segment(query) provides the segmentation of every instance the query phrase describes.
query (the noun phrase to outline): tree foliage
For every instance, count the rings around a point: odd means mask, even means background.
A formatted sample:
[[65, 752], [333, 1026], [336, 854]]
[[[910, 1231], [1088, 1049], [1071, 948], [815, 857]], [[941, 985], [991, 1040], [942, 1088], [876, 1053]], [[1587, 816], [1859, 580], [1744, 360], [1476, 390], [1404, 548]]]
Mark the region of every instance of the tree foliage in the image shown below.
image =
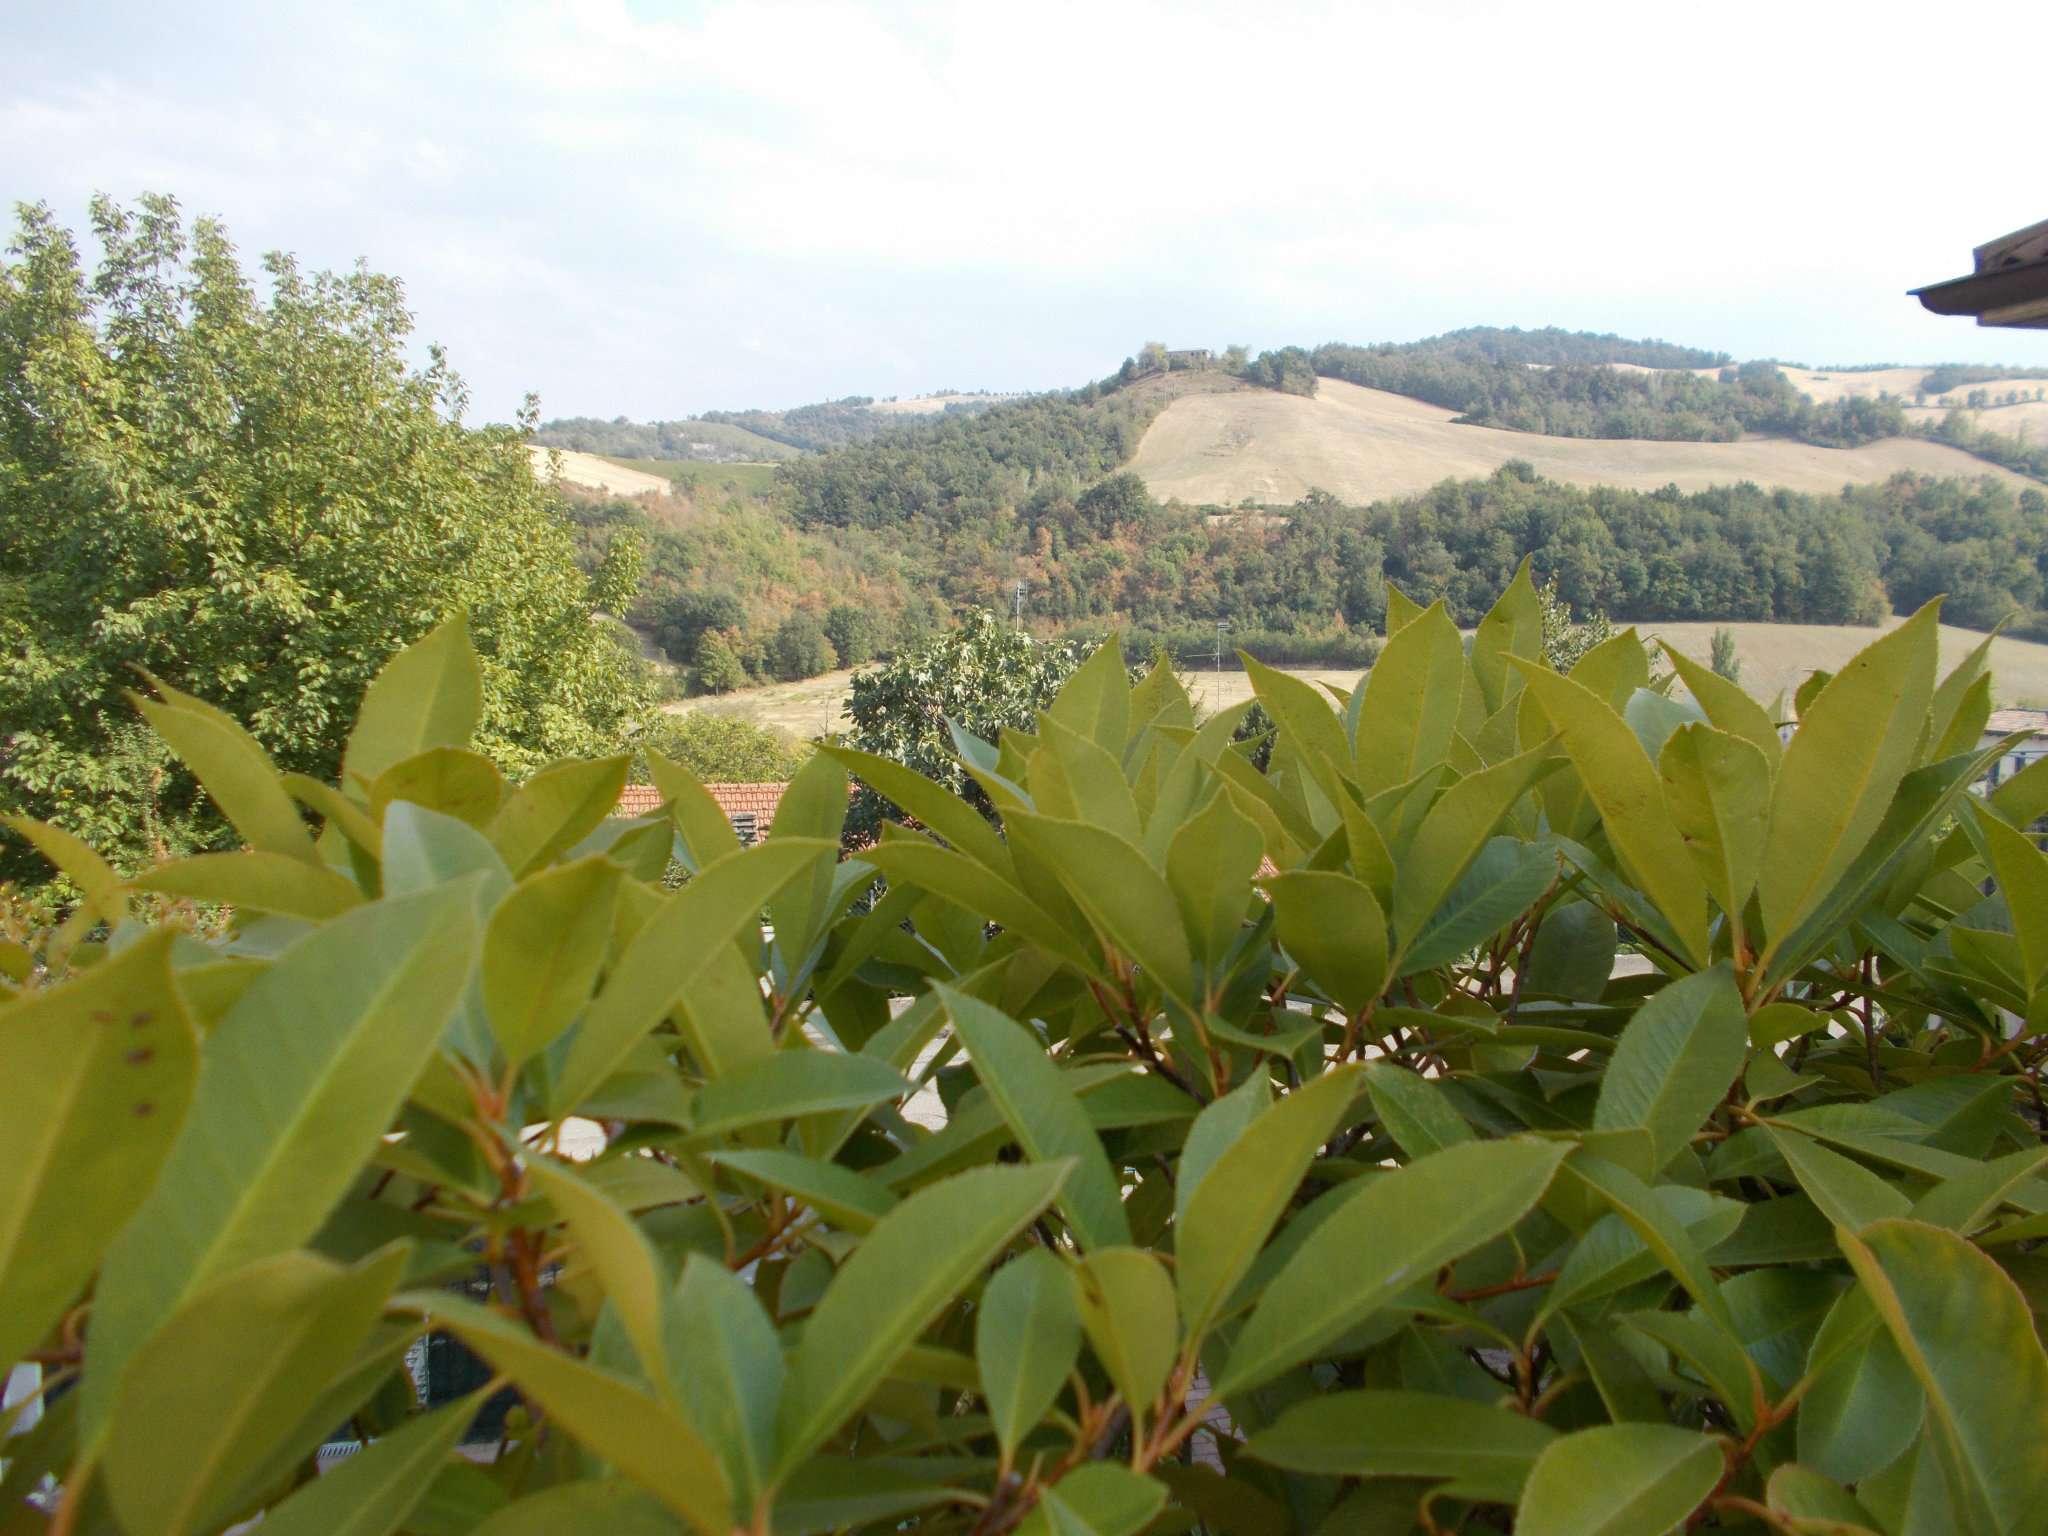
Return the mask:
[[[1596, 1531], [2035, 1532], [2048, 1508], [2048, 1360], [2040, 1341], [2043, 1131], [2035, 1114], [2048, 983], [2048, 859], [2026, 831], [2048, 806], [2039, 770], [1981, 797], [1984, 652], [1939, 677], [1933, 608], [1879, 639], [1810, 696], [1789, 741], [1741, 690], [1677, 656], [1694, 704], [1657, 691], [1632, 631], [1557, 672], [1543, 660], [1543, 598], [1522, 571], [1464, 645], [1445, 607], [1392, 598], [1388, 649], [1349, 699], [1252, 668], [1277, 740], [1263, 776], [1229, 743], [1241, 709], [1199, 725], [1169, 668], [1134, 682], [1107, 649], [1073, 672], [1024, 728], [955, 738], [996, 820], [925, 775], [854, 749], [827, 746], [798, 773], [766, 842], [745, 850], [691, 772], [657, 756], [658, 814], [608, 820], [627, 760], [560, 761], [511, 791], [476, 750], [480, 660], [452, 624], [390, 663], [364, 699], [339, 779], [292, 778], [207, 704], [166, 691], [148, 709], [249, 846], [119, 877], [74, 839], [20, 823], [87, 895], [77, 918], [0, 966], [0, 1117], [20, 1155], [0, 1193], [0, 1362], [44, 1361], [50, 1407], [0, 1482], [10, 1524], [48, 1470], [65, 1530], [193, 1536], [263, 1515], [265, 1529], [386, 1535], [611, 1527], [654, 1532], [1336, 1530], [1577, 1536]], [[520, 1395], [482, 1454], [456, 1451], [478, 1399], [419, 1410], [404, 1353], [428, 1328], [457, 1337]], [[839, 847], [849, 770], [884, 785], [905, 818], [850, 860]], [[226, 913], [205, 935], [144, 918], [171, 896]], [[323, 1478], [311, 1453], [339, 1423], [373, 1443]], [[570, 1121], [604, 1127], [593, 1157], [564, 1155]]]
[[102, 253], [92, 271], [47, 208], [26, 207], [0, 276], [0, 651], [0, 808], [53, 820], [87, 836], [121, 864], [217, 843], [225, 825], [209, 813], [193, 779], [137, 720], [122, 695], [147, 675], [221, 703], [284, 767], [324, 778], [335, 774], [354, 703], [387, 657], [460, 608], [470, 614], [483, 686], [479, 741], [515, 775], [568, 752], [601, 750], [618, 739], [646, 695], [639, 664], [592, 615], [632, 582], [628, 549], [589, 579], [574, 564], [569, 527], [531, 472], [517, 432], [464, 426], [462, 384], [438, 356], [424, 372], [406, 363], [409, 322], [396, 281], [370, 272], [306, 274], [286, 255], [265, 258], [269, 295], [257, 297], [221, 227], [203, 218], [187, 228], [170, 199], [148, 198], [133, 210], [95, 201], [91, 226]]
[[[2037, 1235], [2047, 1201], [2036, 1026], [2048, 1008], [2048, 859], [2026, 831], [2048, 806], [2039, 770], [1975, 798], [1989, 698], [1982, 650], [1942, 678], [1930, 606], [1814, 690], [1789, 741], [1740, 689], [1675, 656], [1695, 703], [1658, 691], [1630, 630], [1556, 671], [1543, 658], [1545, 604], [1523, 569], [1465, 645], [1444, 606], [1391, 597], [1388, 649], [1348, 699], [1252, 665], [1277, 740], [1263, 776], [1230, 743], [1242, 709], [1200, 724], [1168, 667], [1138, 680], [1105, 648], [1000, 738], [954, 737], [995, 819], [903, 764], [834, 745], [800, 770], [764, 843], [746, 850], [689, 769], [651, 757], [665, 805], [637, 821], [609, 818], [627, 759], [557, 762], [511, 790], [475, 747], [481, 663], [455, 624], [392, 661], [364, 699], [338, 779], [290, 777], [208, 704], [165, 690], [147, 709], [249, 846], [118, 876], [75, 839], [18, 823], [87, 895], [75, 919], [0, 966], [0, 1116], [21, 1155], [0, 1192], [0, 1362], [43, 1361], [50, 1407], [0, 1482], [11, 1524], [48, 1470], [64, 1529], [193, 1536], [263, 1515], [266, 1529], [387, 1535], [612, 1527], [654, 1532], [1344, 1530], [1570, 1535], [1694, 1530], [2035, 1532], [2048, 1505]], [[520, 1396], [481, 1456], [457, 1452], [477, 1398], [420, 1411], [404, 1354], [428, 1328], [458, 1338]], [[884, 787], [904, 817], [850, 860], [840, 852], [849, 771]], [[988, 620], [974, 627], [990, 678], [1035, 662]], [[311, 1453], [339, 1423], [373, 1443], [324, 1478]], [[205, 934], [144, 918], [171, 897], [225, 913]], [[570, 1122], [604, 1128], [592, 1157], [564, 1155]]]
[[650, 783], [649, 750], [686, 768], [699, 779], [708, 782], [763, 783], [789, 781], [808, 757], [808, 748], [783, 731], [699, 707], [682, 713], [657, 715], [635, 741], [640, 753], [634, 767], [633, 782]]

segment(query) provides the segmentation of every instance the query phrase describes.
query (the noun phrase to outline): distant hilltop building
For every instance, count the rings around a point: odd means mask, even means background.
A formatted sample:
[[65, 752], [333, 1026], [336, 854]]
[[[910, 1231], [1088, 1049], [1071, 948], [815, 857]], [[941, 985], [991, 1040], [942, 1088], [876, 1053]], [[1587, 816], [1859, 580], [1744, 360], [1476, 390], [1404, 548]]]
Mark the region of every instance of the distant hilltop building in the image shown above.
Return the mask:
[[1169, 370], [1209, 368], [1213, 362], [1213, 354], [1209, 348], [1168, 350], [1165, 355], [1166, 365]]

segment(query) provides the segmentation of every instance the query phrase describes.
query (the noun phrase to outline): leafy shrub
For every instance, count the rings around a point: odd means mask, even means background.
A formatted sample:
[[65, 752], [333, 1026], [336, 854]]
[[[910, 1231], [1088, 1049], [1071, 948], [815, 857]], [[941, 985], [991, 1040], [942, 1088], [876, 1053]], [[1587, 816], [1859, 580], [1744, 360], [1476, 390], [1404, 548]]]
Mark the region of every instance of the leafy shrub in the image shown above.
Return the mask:
[[634, 764], [634, 782], [647, 782], [651, 771], [645, 754], [650, 749], [688, 769], [696, 778], [708, 782], [764, 783], [789, 781], [808, 755], [808, 749], [783, 731], [705, 709], [693, 709], [685, 713], [659, 715], [638, 738], [640, 753]]
[[[511, 793], [469, 743], [480, 713], [479, 665], [455, 627], [389, 665], [367, 696], [338, 782], [282, 775], [226, 716], [169, 689], [145, 707], [251, 846], [119, 879], [75, 840], [18, 822], [86, 895], [65, 929], [0, 964], [0, 1118], [18, 1155], [0, 1189], [0, 1364], [34, 1357], [68, 1382], [0, 1485], [10, 1526], [45, 1468], [62, 1478], [62, 1529], [187, 1536], [266, 1511], [265, 1532], [810, 1531], [1500, 1531], [2032, 1532], [2048, 1509], [2048, 1360], [2036, 1335], [2047, 1190], [2035, 1079], [2048, 994], [2048, 861], [2024, 831], [2048, 806], [2048, 769], [1973, 799], [1990, 696], [1981, 649], [1942, 679], [1930, 606], [1813, 691], [1790, 740], [1736, 687], [1674, 654], [1693, 704], [1656, 691], [1632, 631], [1556, 673], [1541, 661], [1543, 603], [1524, 572], [1465, 646], [1443, 607], [1394, 603], [1387, 649], [1348, 700], [1253, 667], [1278, 738], [1265, 776], [1228, 746], [1239, 711], [1197, 725], [1169, 669], [1137, 682], [1105, 647], [1023, 729], [958, 744], [1001, 825], [897, 761], [828, 746], [791, 783], [769, 839], [745, 851], [688, 770], [655, 757], [660, 814], [607, 821], [627, 760], [559, 762]], [[419, 1414], [402, 1357], [427, 1326], [459, 1336], [524, 1399], [483, 1466], [452, 1454], [478, 1398]], [[849, 769], [915, 818], [841, 861]], [[144, 897], [230, 908], [217, 938], [138, 921]], [[367, 1451], [316, 1480], [310, 1452], [338, 1422], [377, 1437]], [[596, 1157], [562, 1155], [572, 1115], [604, 1129]], [[655, 883], [674, 851], [694, 873], [671, 894]]]

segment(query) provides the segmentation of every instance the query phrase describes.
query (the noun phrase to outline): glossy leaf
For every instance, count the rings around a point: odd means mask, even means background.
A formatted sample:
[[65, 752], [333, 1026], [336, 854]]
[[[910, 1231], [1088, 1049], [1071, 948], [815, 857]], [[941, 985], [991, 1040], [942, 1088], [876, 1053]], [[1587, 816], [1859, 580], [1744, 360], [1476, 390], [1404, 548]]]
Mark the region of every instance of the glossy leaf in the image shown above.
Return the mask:
[[1350, 1014], [1359, 1012], [1378, 996], [1387, 979], [1387, 925], [1381, 909], [1367, 885], [1341, 872], [1301, 870], [1271, 877], [1263, 883], [1273, 900], [1279, 937], [1290, 955], [1330, 1000]]
[[989, 1281], [976, 1314], [975, 1352], [988, 1411], [1003, 1455], [1008, 1458], [1053, 1405], [1077, 1357], [1083, 1332], [1073, 1277], [1066, 1265], [1042, 1248], [1032, 1248], [1002, 1267]]
[[977, 1076], [1029, 1159], [1042, 1164], [1072, 1159], [1073, 1170], [1061, 1188], [1058, 1207], [1083, 1249], [1125, 1245], [1131, 1241], [1118, 1181], [1084, 1109], [1030, 1029], [976, 999], [941, 985], [935, 987], [975, 1065]]
[[1516, 1521], [1517, 1536], [1649, 1536], [1676, 1528], [1702, 1504], [1719, 1483], [1726, 1464], [1720, 1443], [1696, 1433], [1663, 1425], [1621, 1424], [1584, 1429], [1553, 1442], [1538, 1458], [1523, 1493]]
[[541, 871], [518, 884], [498, 905], [485, 929], [481, 976], [483, 999], [495, 1037], [508, 1063], [518, 1065], [553, 1042], [573, 1021], [588, 1002], [611, 940], [619, 868], [602, 857], [593, 856]]
[[1740, 1073], [1749, 1048], [1747, 1020], [1731, 969], [1722, 965], [1666, 985], [1638, 1010], [1620, 1037], [1604, 1077], [1592, 1120], [1595, 1131], [1647, 1131], [1652, 1152], [1649, 1166], [1633, 1170], [1645, 1178], [1664, 1168], [1696, 1135]]
[[792, 1363], [779, 1414], [779, 1467], [786, 1470], [805, 1458], [839, 1428], [934, 1317], [1055, 1197], [1068, 1171], [1067, 1164], [980, 1168], [922, 1189], [882, 1220], [843, 1266], [813, 1314]]
[[464, 615], [456, 614], [386, 663], [366, 691], [344, 754], [344, 780], [371, 783], [397, 763], [433, 747], [468, 747], [482, 713], [481, 676]]
[[573, 847], [613, 813], [618, 804], [630, 764], [630, 754], [590, 761], [570, 760], [550, 766], [533, 775], [508, 798], [491, 823], [489, 836], [515, 877], [522, 877]]
[[1178, 1335], [1173, 1283], [1157, 1257], [1146, 1250], [1126, 1247], [1099, 1250], [1086, 1258], [1076, 1276], [1081, 1316], [1091, 1347], [1136, 1420], [1145, 1419], [1167, 1381], [1177, 1353]]
[[1570, 1146], [1526, 1140], [1502, 1140], [1453, 1146], [1377, 1178], [1314, 1230], [1268, 1287], [1258, 1307], [1235, 1340], [1216, 1391], [1219, 1398], [1254, 1387], [1309, 1357], [1399, 1295], [1414, 1279], [1492, 1239], [1521, 1219], [1542, 1195]]
[[1490, 1502], [1515, 1503], [1539, 1456], [1558, 1439], [1557, 1432], [1540, 1421], [1493, 1406], [1419, 1391], [1372, 1390], [1330, 1393], [1295, 1405], [1250, 1439], [1245, 1454], [1288, 1470], [1332, 1477], [1455, 1479], [1460, 1488]]
[[0, 1113], [9, 1171], [0, 1182], [0, 1362], [16, 1362], [48, 1333], [90, 1280], [105, 1246], [147, 1195], [186, 1113], [198, 1070], [199, 1042], [173, 983], [169, 961], [174, 933], [160, 929], [94, 967], [70, 985], [35, 992], [0, 1010]]
[[[478, 944], [470, 889], [460, 883], [423, 894], [366, 905], [329, 922], [295, 945], [249, 987], [209, 1038], [191, 1109], [151, 1194], [107, 1254], [93, 1314], [94, 1369], [86, 1374], [85, 1411], [89, 1428], [100, 1426], [125, 1362], [148, 1334], [200, 1285], [216, 1275], [308, 1240], [353, 1181], [427, 1062], [468, 978]], [[286, 1016], [294, 1023], [287, 1033], [275, 1027]]]
[[683, 1413], [720, 1455], [741, 1507], [750, 1506], [768, 1490], [776, 1453], [776, 1418], [784, 1377], [783, 1354], [772, 1323], [749, 1286], [717, 1261], [692, 1253], [664, 1313], [665, 1373], [675, 1384]]
[[1889, 1218], [1841, 1236], [1842, 1247], [1877, 1312], [1926, 1393], [1929, 1432], [1940, 1460], [1959, 1527], [1998, 1532], [2035, 1528], [2048, 1516], [2048, 1447], [2036, 1431], [2048, 1409], [2048, 1364], [2025, 1300], [1995, 1262], [1954, 1234], [1912, 1221]]
[[303, 1488], [266, 1515], [261, 1525], [267, 1536], [388, 1536], [400, 1530], [462, 1438], [481, 1405], [474, 1395], [417, 1417]]

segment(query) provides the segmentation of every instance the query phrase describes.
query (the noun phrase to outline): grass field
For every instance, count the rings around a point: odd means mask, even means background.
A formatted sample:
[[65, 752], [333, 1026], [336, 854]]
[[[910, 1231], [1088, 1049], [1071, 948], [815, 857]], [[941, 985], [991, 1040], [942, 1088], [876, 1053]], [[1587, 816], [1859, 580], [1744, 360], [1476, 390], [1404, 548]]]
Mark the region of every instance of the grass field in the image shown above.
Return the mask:
[[[1845, 484], [1878, 483], [1905, 469], [1935, 475], [1996, 474], [2022, 485], [2031, 483], [1951, 447], [1912, 439], [1891, 439], [1852, 449], [1831, 449], [1777, 438], [1709, 443], [1564, 438], [1453, 424], [1456, 413], [1405, 397], [1324, 378], [1314, 398], [1260, 391], [1196, 394], [1174, 400], [1149, 428], [1131, 465], [1157, 496], [1198, 504], [1290, 504], [1317, 487], [1354, 502], [1419, 492], [1445, 479], [1484, 476], [1512, 458], [1526, 460], [1542, 475], [1569, 483], [1655, 489], [1673, 482], [1686, 491], [1746, 480], [1801, 491], [1833, 494]], [[1884, 375], [1840, 375], [1847, 381]]]
[[[1743, 687], [1767, 703], [1781, 691], [1789, 695], [1813, 669], [1835, 670], [1879, 636], [1879, 628], [1770, 624], [1665, 623], [1637, 625], [1640, 633], [1666, 640], [1685, 655], [1706, 662], [1714, 629], [1725, 626], [1734, 633]], [[701, 709], [736, 716], [807, 738], [846, 728], [843, 705], [852, 671], [836, 671], [800, 683], [774, 685], [666, 706], [673, 712]], [[2048, 705], [2048, 645], [2002, 638], [1993, 642], [1992, 660], [1994, 703], [2004, 706]], [[1183, 675], [1197, 706], [1211, 713], [1251, 697], [1248, 675], [1241, 671], [1212, 672], [1192, 666]], [[1940, 632], [1941, 666], [1951, 668], [1985, 637], [1980, 633], [1944, 625]], [[1282, 668], [1311, 683], [1353, 688], [1362, 674], [1354, 668]]]
[[692, 487], [734, 485], [744, 492], [757, 493], [767, 490], [773, 484], [776, 466], [770, 463], [714, 463], [685, 460], [646, 460], [604, 456], [607, 462], [623, 468], [660, 476], [667, 480], [682, 480]]

